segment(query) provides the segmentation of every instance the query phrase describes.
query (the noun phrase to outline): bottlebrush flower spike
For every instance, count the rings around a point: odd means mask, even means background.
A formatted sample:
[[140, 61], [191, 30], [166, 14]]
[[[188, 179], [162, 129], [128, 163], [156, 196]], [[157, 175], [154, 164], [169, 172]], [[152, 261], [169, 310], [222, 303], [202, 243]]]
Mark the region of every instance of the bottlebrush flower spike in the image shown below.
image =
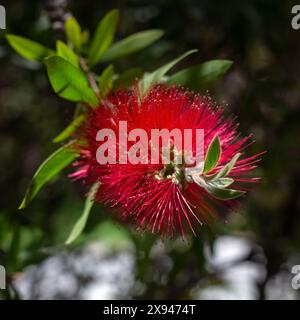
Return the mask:
[[[251, 136], [241, 137], [237, 131], [238, 124], [232, 118], [224, 118], [223, 109], [215, 106], [215, 102], [210, 97], [197, 95], [175, 86], [170, 87], [157, 85], [151, 89], [147, 95], [140, 99], [136, 88], [126, 91], [117, 91], [109, 96], [106, 104], [90, 111], [87, 123], [80, 129], [79, 140], [85, 142], [78, 144], [81, 154], [80, 159], [73, 164], [79, 169], [70, 176], [75, 179], [82, 179], [88, 184], [101, 183], [94, 200], [115, 208], [119, 217], [136, 225], [138, 229], [146, 230], [171, 237], [179, 233], [183, 236], [189, 230], [196, 235], [198, 226], [204, 224], [208, 224], [216, 218], [224, 216], [224, 210], [232, 209], [237, 203], [236, 198], [244, 194], [249, 189], [248, 185], [257, 182], [259, 178], [250, 177], [249, 173], [257, 166], [261, 153], [246, 157], [243, 151], [252, 143]], [[204, 160], [193, 167], [185, 163], [177, 164], [176, 158], [187, 151], [183, 149], [179, 151], [171, 138], [168, 145], [172, 157], [169, 164], [147, 162], [135, 164], [129, 163], [121, 164], [119, 160], [115, 163], [100, 164], [97, 160], [97, 153], [100, 143], [96, 139], [99, 130], [105, 128], [111, 129], [116, 137], [116, 159], [120, 158], [120, 136], [125, 132], [119, 132], [119, 121], [126, 121], [129, 131], [136, 128], [142, 128], [150, 138], [152, 129], [166, 129], [170, 131], [174, 129], [192, 129], [193, 134], [198, 128], [204, 130], [203, 145]], [[150, 140], [147, 156], [151, 158], [150, 154], [153, 148]], [[193, 143], [192, 156], [197, 152], [196, 147]], [[165, 146], [159, 150], [162, 159]], [[128, 148], [135, 143], [128, 141]]]

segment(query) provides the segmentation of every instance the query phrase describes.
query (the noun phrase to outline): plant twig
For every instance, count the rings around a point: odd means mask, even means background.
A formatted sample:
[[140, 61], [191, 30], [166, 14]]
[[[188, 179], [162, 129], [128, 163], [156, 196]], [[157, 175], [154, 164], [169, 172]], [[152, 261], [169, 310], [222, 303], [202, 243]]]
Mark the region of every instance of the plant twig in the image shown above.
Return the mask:
[[86, 74], [91, 88], [92, 88], [96, 95], [99, 100], [100, 101], [101, 101], [101, 97], [100, 93], [99, 88], [95, 80], [94, 76], [90, 71], [86, 62], [84, 58], [80, 57], [80, 65], [82, 69]]

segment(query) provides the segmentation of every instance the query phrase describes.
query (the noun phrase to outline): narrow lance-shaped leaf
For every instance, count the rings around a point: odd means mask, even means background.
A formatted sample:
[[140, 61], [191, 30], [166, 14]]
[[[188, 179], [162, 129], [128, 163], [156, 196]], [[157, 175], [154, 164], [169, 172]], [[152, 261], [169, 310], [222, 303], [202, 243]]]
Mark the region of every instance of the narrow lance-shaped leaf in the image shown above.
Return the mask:
[[40, 166], [34, 175], [30, 185], [20, 206], [19, 205], [19, 209], [25, 208], [35, 197], [43, 186], [57, 175], [61, 171], [72, 162], [78, 155], [71, 147], [72, 143], [70, 143], [60, 148], [47, 158]]
[[94, 92], [89, 85], [86, 75], [82, 71], [71, 64], [62, 58], [57, 56], [52, 56], [45, 60], [47, 68], [49, 79], [54, 90], [56, 94], [68, 100], [72, 101], [81, 102], [85, 102], [92, 106], [97, 106], [98, 100]]
[[56, 43], [56, 45], [57, 55], [63, 58], [69, 62], [76, 67], [79, 67], [79, 58], [74, 51], [63, 42], [59, 40]]
[[194, 174], [193, 176], [192, 174], [192, 178], [195, 183], [199, 186], [203, 188], [206, 188], [207, 187], [207, 183], [203, 177], [198, 174]]
[[118, 22], [119, 14], [118, 10], [114, 9], [106, 14], [104, 18], [100, 22], [97, 28], [88, 54], [90, 67], [99, 62], [101, 57], [104, 53], [110, 47], [112, 42], [114, 38]]
[[42, 62], [44, 58], [50, 56], [48, 55], [54, 54], [54, 51], [38, 43], [20, 36], [15, 35], [11, 34], [7, 34], [6, 37], [11, 47], [19, 54], [23, 57], [30, 60]]
[[94, 198], [97, 192], [99, 187], [99, 183], [97, 183], [93, 185], [85, 202], [83, 213], [77, 221], [72, 230], [68, 238], [65, 243], [67, 245], [71, 243], [76, 240], [79, 235], [81, 234], [85, 227], [92, 207], [94, 202]]
[[217, 174], [214, 178], [214, 179], [218, 179], [226, 176], [230, 173], [237, 161], [241, 154], [242, 153], [237, 153], [226, 165], [222, 167], [222, 168]]
[[86, 117], [87, 117], [86, 114], [82, 114], [78, 116], [58, 135], [52, 141], [56, 143], [61, 142], [70, 137], [73, 132], [75, 132], [77, 128], [79, 128], [81, 124], [85, 121]]
[[105, 98], [112, 89], [114, 80], [114, 69], [113, 65], [109, 65], [102, 73], [100, 77], [99, 78], [98, 82], [101, 96]]
[[71, 17], [67, 19], [65, 23], [65, 31], [68, 39], [74, 47], [75, 51], [79, 53], [81, 51], [82, 43], [82, 37], [81, 28], [78, 22], [74, 17]]
[[196, 174], [192, 176], [194, 182], [199, 186], [203, 188], [210, 194], [214, 197], [221, 200], [230, 200], [241, 196], [246, 192], [242, 191], [229, 189], [226, 188], [234, 182], [234, 179], [230, 178], [220, 178], [219, 180], [211, 181], [207, 181], [201, 176], [197, 174]]
[[139, 93], [141, 97], [145, 95], [145, 93], [149, 90], [152, 85], [156, 83], [161, 81], [164, 75], [171, 69], [179, 62], [185, 58], [193, 53], [197, 52], [196, 48], [187, 52], [163, 66], [152, 72], [144, 75], [144, 76], [139, 83]]
[[212, 196], [218, 199], [223, 200], [231, 200], [237, 198], [241, 196], [246, 193], [244, 191], [229, 189], [223, 188], [225, 189], [220, 188], [216, 188], [209, 186], [206, 189]]
[[102, 56], [100, 60], [104, 62], [115, 60], [140, 50], [148, 46], [159, 39], [163, 35], [163, 31], [159, 30], [149, 30], [145, 31], [139, 32], [129, 36], [112, 45]]
[[231, 66], [233, 62], [229, 60], [212, 60], [180, 71], [170, 76], [167, 82], [171, 84], [175, 83], [197, 90], [198, 89], [206, 89], [215, 83], [228, 71]]
[[211, 181], [207, 182], [208, 186], [216, 188], [220, 188], [221, 189], [226, 188], [231, 185], [234, 181], [234, 179], [230, 178], [226, 177], [228, 178], [223, 178], [215, 179]]
[[83, 30], [81, 34], [81, 41], [82, 45], [84, 45], [88, 43], [90, 36], [89, 30]]
[[221, 150], [219, 138], [218, 136], [215, 136], [210, 143], [208, 147], [205, 159], [204, 167], [203, 172], [208, 172], [214, 168], [217, 164], [219, 160], [221, 154]]

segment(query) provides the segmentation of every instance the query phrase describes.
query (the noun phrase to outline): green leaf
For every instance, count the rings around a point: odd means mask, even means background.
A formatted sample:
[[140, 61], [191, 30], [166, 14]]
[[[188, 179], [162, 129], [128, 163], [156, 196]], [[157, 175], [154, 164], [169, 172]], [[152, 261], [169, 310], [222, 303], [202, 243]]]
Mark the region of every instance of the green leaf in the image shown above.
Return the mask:
[[82, 37], [81, 28], [78, 22], [74, 17], [71, 17], [67, 19], [65, 23], [65, 31], [68, 39], [74, 47], [75, 51], [79, 53], [81, 51], [82, 43]]
[[99, 188], [99, 183], [97, 183], [93, 185], [85, 202], [83, 213], [77, 221], [72, 230], [68, 238], [65, 243], [67, 245], [73, 242], [82, 232], [85, 227], [88, 218], [92, 207], [94, 202], [93, 201], [96, 194]]
[[230, 178], [218, 178], [220, 179], [215, 179], [207, 183], [209, 187], [210, 186], [216, 188], [221, 188], [219, 189], [226, 188], [231, 185], [234, 181], [234, 179]]
[[111, 45], [115, 34], [118, 22], [119, 16], [119, 12], [116, 8], [107, 13], [104, 17], [99, 23], [88, 54], [89, 60], [89, 64], [92, 66], [99, 62], [102, 56], [108, 49]]
[[216, 188], [209, 186], [206, 189], [212, 196], [220, 200], [229, 200], [237, 198], [245, 194], [245, 193], [246, 192], [237, 190], [229, 189], [223, 188], [225, 189]]
[[117, 42], [108, 49], [103, 55], [100, 60], [104, 62], [109, 61], [115, 60], [140, 50], [148, 46], [159, 39], [163, 35], [163, 31], [159, 30], [153, 30], [149, 30], [136, 33], [125, 38]]
[[139, 91], [140, 97], [143, 97], [148, 90], [149, 90], [152, 85], [158, 82], [162, 81], [163, 76], [172, 68], [179, 62], [191, 54], [197, 52], [197, 50], [190, 50], [184, 54], [168, 63], [167, 64], [152, 72], [144, 75], [144, 76], [139, 83], [138, 88], [139, 86]]
[[217, 164], [221, 154], [221, 150], [220, 143], [218, 136], [215, 136], [210, 143], [208, 147], [205, 159], [204, 167], [203, 172], [208, 172], [214, 168]]
[[43, 186], [57, 175], [61, 171], [72, 162], [79, 155], [75, 151], [70, 148], [73, 142], [63, 146], [57, 150], [44, 161], [40, 166], [34, 175], [30, 185], [26, 192], [26, 194], [19, 208], [20, 209], [24, 209], [35, 197]]
[[229, 60], [212, 60], [180, 71], [170, 76], [168, 83], [172, 84], [174, 83], [186, 86], [192, 89], [205, 89], [209, 87], [215, 83], [228, 71], [231, 66], [233, 62]]
[[53, 142], [56, 143], [61, 142], [70, 137], [72, 133], [76, 131], [76, 130], [85, 120], [87, 116], [85, 114], [81, 114], [72, 121], [60, 134], [53, 139]]
[[84, 30], [83, 32], [82, 30], [81, 37], [81, 41], [82, 45], [84, 45], [88, 43], [90, 36], [90, 34], [88, 30]]
[[48, 55], [54, 54], [54, 51], [38, 43], [28, 39], [24, 38], [23, 37], [11, 34], [7, 34], [6, 37], [11, 47], [19, 54], [23, 57], [30, 60], [42, 62], [44, 58], [50, 56]]
[[79, 67], [79, 58], [74, 51], [63, 42], [59, 40], [56, 43], [56, 45], [57, 55], [63, 58], [67, 61], [69, 62], [76, 67]]
[[226, 165], [222, 167], [222, 168], [217, 174], [214, 178], [215, 179], [217, 179], [222, 178], [226, 176], [230, 173], [237, 161], [241, 154], [242, 153], [237, 153]]
[[203, 177], [199, 175], [195, 174], [191, 176], [193, 177], [192, 178], [195, 183], [199, 186], [203, 188], [206, 188], [207, 187], [207, 183]]
[[114, 69], [113, 65], [109, 65], [102, 73], [100, 77], [99, 78], [98, 82], [101, 96], [104, 97], [106, 97], [113, 87], [114, 77]]
[[218, 199], [223, 200], [228, 200], [236, 198], [244, 194], [246, 192], [231, 189], [227, 189], [227, 187], [233, 183], [235, 181], [231, 178], [220, 178], [219, 180], [211, 181], [206, 181], [202, 176], [198, 175], [193, 175], [192, 177], [194, 182], [199, 186], [203, 188], [213, 196]]
[[58, 56], [53, 56], [45, 59], [49, 78], [52, 86], [56, 94], [68, 100], [78, 102], [85, 102], [92, 106], [96, 106], [98, 104], [98, 100], [94, 92], [90, 87], [87, 79], [85, 74], [79, 69], [75, 67], [70, 63]]

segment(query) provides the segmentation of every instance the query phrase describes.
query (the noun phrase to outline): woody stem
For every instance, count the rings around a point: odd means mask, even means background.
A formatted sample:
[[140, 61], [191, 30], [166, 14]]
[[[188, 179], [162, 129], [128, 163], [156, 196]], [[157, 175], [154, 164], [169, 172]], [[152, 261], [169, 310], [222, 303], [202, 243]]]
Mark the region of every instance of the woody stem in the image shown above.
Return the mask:
[[100, 101], [101, 101], [101, 97], [99, 89], [97, 84], [93, 75], [90, 71], [88, 67], [84, 58], [80, 57], [80, 65], [83, 71], [86, 73], [89, 84], [91, 88], [92, 88], [96, 95], [99, 100]]

